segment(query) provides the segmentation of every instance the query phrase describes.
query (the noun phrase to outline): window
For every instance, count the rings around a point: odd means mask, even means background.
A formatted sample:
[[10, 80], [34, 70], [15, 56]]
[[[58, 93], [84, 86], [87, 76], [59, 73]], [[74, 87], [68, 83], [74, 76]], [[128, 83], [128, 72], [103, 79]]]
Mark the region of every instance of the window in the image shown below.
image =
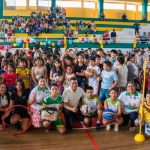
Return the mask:
[[150, 4], [148, 7], [148, 12], [150, 12]]
[[[142, 12], [142, 6], [139, 6], [138, 9], [138, 11]], [[148, 12], [150, 12], [150, 4], [147, 9]]]
[[84, 2], [84, 6], [82, 7], [87, 8], [91, 8], [95, 9], [95, 2]]
[[47, 7], [49, 6], [49, 0], [38, 0], [38, 6]]
[[136, 5], [131, 5], [127, 4], [126, 7], [127, 10], [136, 11]]
[[138, 6], [138, 11], [142, 11], [142, 6]]
[[16, 0], [16, 6], [26, 6], [27, 5], [26, 0]]
[[37, 6], [37, 0], [29, 0], [29, 6]]
[[81, 2], [65, 1], [56, 1], [56, 5], [59, 6], [64, 7], [68, 7], [81, 8], [82, 7]]
[[120, 10], [124, 10], [125, 9], [125, 5], [124, 4], [110, 3], [104, 3], [104, 9], [109, 9]]
[[15, 0], [5, 0], [6, 6], [15, 6]]

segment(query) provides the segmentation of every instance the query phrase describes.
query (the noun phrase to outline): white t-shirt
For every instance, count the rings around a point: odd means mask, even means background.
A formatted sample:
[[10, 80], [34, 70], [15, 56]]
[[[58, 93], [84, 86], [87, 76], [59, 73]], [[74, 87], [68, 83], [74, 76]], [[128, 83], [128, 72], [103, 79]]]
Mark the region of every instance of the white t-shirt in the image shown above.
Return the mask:
[[70, 88], [72, 87], [68, 87], [65, 91], [64, 89], [63, 96], [64, 102], [68, 103], [69, 106], [73, 107], [77, 107], [79, 104], [80, 99], [84, 97], [85, 95], [85, 93], [82, 88], [78, 87], [77, 86], [77, 90], [75, 92]]
[[123, 91], [125, 92], [122, 92], [118, 98], [118, 99], [122, 101], [123, 107], [123, 112], [124, 114], [128, 114], [132, 112], [138, 112], [138, 108], [140, 105], [140, 103], [142, 98], [142, 94], [141, 94], [137, 92], [135, 92], [133, 96], [130, 96], [129, 92], [127, 91]]
[[47, 88], [43, 91], [40, 87], [41, 86], [35, 86], [37, 87], [33, 88], [29, 96], [29, 100], [33, 100], [34, 95], [35, 96], [35, 100], [36, 102], [34, 103], [41, 103], [44, 99], [46, 97], [50, 94], [50, 90], [48, 86], [45, 87]]
[[128, 73], [128, 69], [126, 65], [122, 65], [124, 66], [116, 66], [116, 71], [118, 78], [118, 83], [117, 87], [125, 87], [127, 83]]

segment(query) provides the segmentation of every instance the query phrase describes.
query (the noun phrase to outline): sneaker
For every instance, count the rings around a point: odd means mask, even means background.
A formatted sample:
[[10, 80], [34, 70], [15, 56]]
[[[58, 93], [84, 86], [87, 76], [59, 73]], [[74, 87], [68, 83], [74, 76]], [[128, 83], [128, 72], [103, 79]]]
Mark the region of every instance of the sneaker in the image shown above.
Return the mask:
[[129, 128], [130, 132], [134, 132], [135, 131], [135, 127], [131, 127]]
[[119, 131], [119, 125], [118, 124], [114, 124], [114, 131], [117, 132]]
[[96, 123], [96, 130], [99, 131], [100, 129], [100, 123]]
[[111, 127], [110, 125], [106, 125], [106, 131], [110, 131]]

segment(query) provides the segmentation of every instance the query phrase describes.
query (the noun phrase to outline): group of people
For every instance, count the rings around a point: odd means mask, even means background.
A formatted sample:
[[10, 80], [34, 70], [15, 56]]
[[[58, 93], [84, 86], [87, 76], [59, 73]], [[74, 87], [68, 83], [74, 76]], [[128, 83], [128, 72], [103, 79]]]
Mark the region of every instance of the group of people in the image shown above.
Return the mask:
[[19, 30], [21, 32], [26, 33], [31, 36], [37, 36], [41, 33], [49, 33], [53, 30], [57, 28], [58, 23], [66, 19], [66, 12], [64, 8], [58, 7], [56, 8], [56, 12], [54, 13], [51, 11], [46, 12], [48, 13], [42, 14], [41, 11], [39, 13], [33, 12], [31, 14], [29, 17], [29, 18], [22, 17], [20, 16], [16, 16], [12, 18], [12, 22], [10, 23], [5, 19], [0, 22], [0, 27], [2, 32], [7, 33], [7, 36], [10, 37], [14, 35], [14, 31], [15, 32]]
[[[36, 127], [45, 127], [48, 132], [50, 124], [59, 131], [58, 132], [62, 134], [71, 129], [74, 121], [82, 121], [88, 128], [92, 123], [92, 119], [96, 117], [96, 129], [99, 130], [101, 125], [106, 125], [106, 130], [110, 130], [112, 122], [114, 123], [114, 130], [118, 131], [120, 125], [128, 125], [130, 121], [130, 129], [131, 131], [135, 130], [135, 120], [139, 118], [139, 124], [141, 121], [139, 110], [142, 107], [141, 102], [142, 99], [141, 88], [143, 77], [143, 60], [150, 60], [150, 49], [148, 48], [144, 50], [140, 49], [129, 52], [123, 53], [119, 50], [112, 49], [111, 51], [104, 52], [103, 49], [92, 50], [91, 48], [79, 50], [77, 46], [73, 49], [67, 48], [65, 52], [61, 51], [57, 51], [57, 53], [53, 53], [40, 50], [36, 47], [30, 48], [30, 50], [18, 50], [13, 54], [9, 51], [4, 55], [0, 55], [1, 66], [0, 75], [0, 125], [2, 129], [2, 116], [9, 108], [15, 105], [21, 105], [29, 108], [34, 112], [32, 115], [32, 125]], [[26, 130], [30, 121], [30, 115], [25, 108], [17, 107], [5, 118], [5, 124], [17, 125], [21, 122], [21, 129]], [[148, 115], [149, 115], [150, 91], [150, 63], [148, 63], [146, 73], [146, 97], [144, 105], [144, 117], [146, 124], [150, 122]], [[112, 121], [103, 118], [103, 112], [107, 109], [111, 109], [115, 115], [114, 119]], [[52, 112], [53, 116], [45, 117], [44, 114], [48, 111]]]

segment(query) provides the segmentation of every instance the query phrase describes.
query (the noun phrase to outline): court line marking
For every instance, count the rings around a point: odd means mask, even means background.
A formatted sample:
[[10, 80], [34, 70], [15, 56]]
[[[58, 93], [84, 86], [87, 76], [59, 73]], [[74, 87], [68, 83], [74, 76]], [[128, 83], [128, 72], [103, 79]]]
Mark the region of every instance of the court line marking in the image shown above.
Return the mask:
[[[96, 142], [93, 137], [90, 133], [88, 129], [86, 130], [85, 131], [85, 132], [92, 144], [94, 148], [94, 150], [100, 150], [99, 146]], [[80, 122], [84, 129], [85, 128], [87, 127], [82, 123], [84, 122]]]

